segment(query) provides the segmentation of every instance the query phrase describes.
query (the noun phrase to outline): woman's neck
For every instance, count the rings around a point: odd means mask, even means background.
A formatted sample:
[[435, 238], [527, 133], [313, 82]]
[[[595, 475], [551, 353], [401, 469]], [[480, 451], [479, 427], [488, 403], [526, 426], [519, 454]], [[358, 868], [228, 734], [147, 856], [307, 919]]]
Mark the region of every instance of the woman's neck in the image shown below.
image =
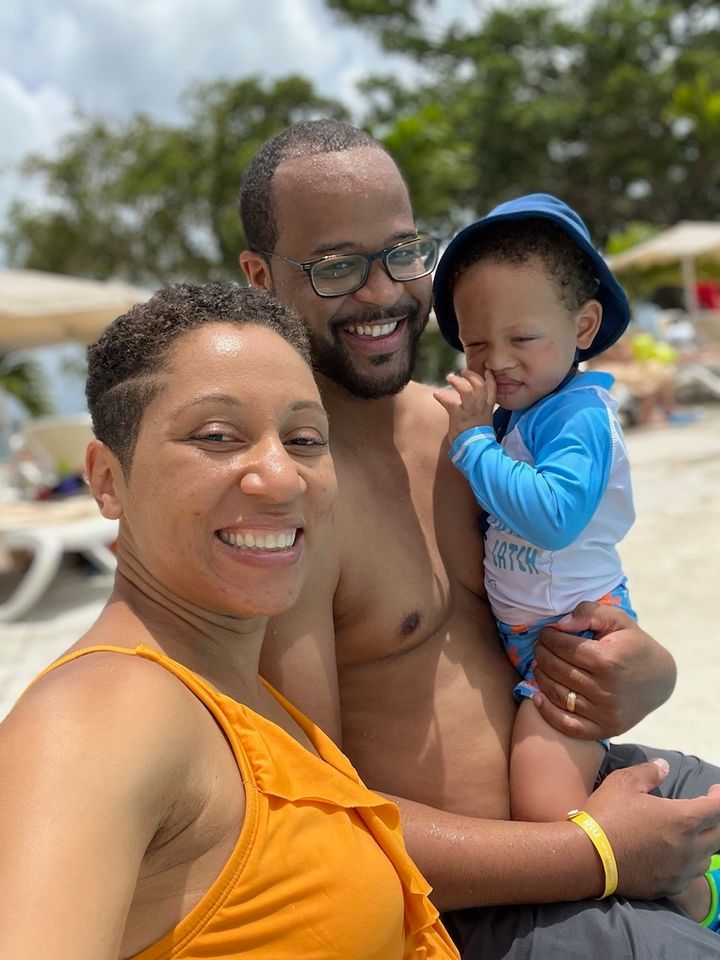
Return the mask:
[[96, 638], [99, 631], [110, 636], [105, 642], [134, 647], [140, 644], [151, 646], [202, 676], [222, 692], [249, 705], [255, 701], [261, 687], [258, 677], [259, 658], [268, 618], [263, 616], [231, 616], [202, 608], [177, 595], [158, 581], [130, 555], [124, 552], [119, 555], [114, 587], [108, 604], [92, 632]]

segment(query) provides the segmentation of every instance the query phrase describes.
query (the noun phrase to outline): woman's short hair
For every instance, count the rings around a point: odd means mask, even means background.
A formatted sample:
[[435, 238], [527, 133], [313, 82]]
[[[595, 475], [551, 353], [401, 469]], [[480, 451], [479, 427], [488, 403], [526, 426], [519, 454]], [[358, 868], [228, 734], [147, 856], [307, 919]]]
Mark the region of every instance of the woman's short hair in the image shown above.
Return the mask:
[[87, 350], [88, 368], [86, 396], [95, 435], [113, 451], [127, 475], [130, 469], [144, 410], [164, 384], [163, 375], [169, 350], [179, 337], [206, 324], [221, 323], [262, 326], [271, 329], [285, 340], [310, 364], [310, 351], [308, 337], [302, 322], [295, 312], [264, 291], [230, 282], [214, 282], [202, 285], [181, 283], [160, 288], [147, 302], [137, 304], [113, 322]]

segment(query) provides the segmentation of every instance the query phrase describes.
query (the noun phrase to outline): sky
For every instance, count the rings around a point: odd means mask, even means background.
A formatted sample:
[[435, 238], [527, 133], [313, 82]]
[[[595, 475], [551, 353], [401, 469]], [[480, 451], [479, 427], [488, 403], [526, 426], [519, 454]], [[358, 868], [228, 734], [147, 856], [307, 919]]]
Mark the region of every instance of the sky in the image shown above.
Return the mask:
[[[313, 80], [320, 92], [337, 97], [351, 107], [359, 104], [356, 82], [366, 74], [407, 70], [406, 62], [383, 53], [369, 32], [342, 25], [321, 0], [66, 0], [4, 0], [0, 5], [0, 231], [10, 202], [17, 197], [35, 203], [43, 202], [38, 183], [21, 177], [14, 168], [29, 151], [52, 156], [60, 137], [74, 128], [78, 111], [108, 118], [126, 118], [141, 110], [160, 120], [173, 121], [182, 117], [181, 95], [192, 82], [257, 74], [271, 79], [297, 72]], [[473, 23], [488, 6], [488, 0], [437, 0], [432, 17], [434, 30], [455, 17]], [[83, 403], [80, 395], [63, 387], [55, 398], [62, 409]]]
[[[321, 0], [70, 0], [4, 0], [0, 5], [0, 226], [11, 198], [32, 196], [32, 181], [23, 181], [11, 168], [30, 151], [51, 154], [60, 137], [74, 127], [77, 110], [105, 117], [125, 118], [142, 109], [158, 119], [173, 121], [181, 116], [180, 96], [192, 81], [257, 74], [273, 79], [294, 72], [310, 77], [323, 93], [334, 95], [351, 107], [359, 102], [355, 83], [368, 73], [399, 70], [404, 62], [382, 53], [368, 31], [342, 25]], [[466, 20], [477, 19], [480, 4], [487, 9], [487, 0], [437, 0], [432, 20], [435, 26], [459, 15]]]

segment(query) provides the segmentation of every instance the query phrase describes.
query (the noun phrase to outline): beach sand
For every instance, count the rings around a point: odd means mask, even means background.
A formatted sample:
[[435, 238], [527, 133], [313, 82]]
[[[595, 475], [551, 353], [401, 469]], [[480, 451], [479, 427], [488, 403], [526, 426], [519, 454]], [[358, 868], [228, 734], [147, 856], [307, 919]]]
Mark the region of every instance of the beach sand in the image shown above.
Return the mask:
[[690, 424], [628, 430], [627, 441], [631, 459], [637, 521], [620, 547], [632, 600], [642, 626], [672, 652], [678, 665], [677, 687], [668, 702], [619, 739], [680, 749], [720, 764], [720, 743], [714, 728], [716, 686], [720, 690], [720, 631], [715, 622], [716, 602], [720, 600], [720, 407], [707, 406], [700, 421]]
[[[716, 683], [720, 688], [720, 639], [715, 623], [715, 603], [720, 597], [720, 407], [707, 406], [698, 422], [683, 425], [636, 428], [626, 432], [633, 470], [637, 522], [620, 548], [634, 605], [642, 625], [672, 652], [678, 664], [678, 684], [669, 702], [618, 740], [642, 742], [695, 753], [720, 765], [720, 748], [713, 723]], [[37, 672], [76, 640], [96, 618], [110, 589], [110, 577], [90, 576], [68, 561], [37, 610], [20, 623], [0, 624], [0, 719], [7, 714], [17, 696]], [[0, 594], [9, 590], [8, 575], [0, 576]]]

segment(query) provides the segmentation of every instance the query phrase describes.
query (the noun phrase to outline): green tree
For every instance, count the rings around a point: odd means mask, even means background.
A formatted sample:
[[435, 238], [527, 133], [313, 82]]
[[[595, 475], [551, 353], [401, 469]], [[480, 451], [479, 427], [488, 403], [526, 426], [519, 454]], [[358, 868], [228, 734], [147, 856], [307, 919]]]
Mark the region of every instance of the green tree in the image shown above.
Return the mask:
[[63, 140], [56, 158], [32, 156], [22, 165], [25, 173], [40, 179], [52, 205], [39, 210], [18, 202], [12, 206], [4, 239], [9, 263], [13, 265], [103, 279], [111, 276], [149, 287], [177, 279], [202, 280], [238, 275], [237, 254], [244, 244], [235, 201], [245, 163], [268, 137], [293, 122], [320, 116], [346, 117], [342, 105], [317, 95], [308, 81], [293, 76], [268, 84], [254, 76], [238, 81], [222, 80], [193, 87], [185, 96], [186, 122], [178, 126], [163, 125], [142, 114], [118, 124], [91, 117], [81, 118], [79, 129]]
[[42, 370], [35, 362], [18, 354], [0, 354], [0, 391], [12, 397], [23, 406], [28, 413], [33, 416], [39, 416], [50, 412], [51, 407], [47, 394]]
[[[594, 0], [576, 7], [534, 0], [489, 6], [474, 24], [440, 21], [437, 0], [325, 0], [341, 21], [375, 33], [386, 50], [405, 56], [408, 68], [391, 76], [367, 77], [361, 84], [362, 114], [353, 118], [382, 141], [397, 160], [407, 180], [420, 226], [444, 237], [495, 204], [521, 192], [542, 190], [558, 194], [582, 213], [600, 245], [635, 221], [656, 229], [681, 219], [720, 219], [720, 13], [715, 0]], [[343, 104], [319, 96], [307, 80], [296, 76], [270, 83], [255, 77], [198, 85], [186, 94], [184, 122], [171, 127], [141, 114], [122, 124], [85, 116], [54, 158], [30, 157], [23, 170], [40, 179], [53, 203], [42, 210], [15, 203], [3, 238], [10, 264], [100, 278], [112, 276], [149, 286], [173, 280], [240, 276], [236, 256], [244, 244], [236, 208], [237, 188], [247, 161], [265, 139], [294, 121], [320, 116], [349, 117]], [[427, 370], [439, 369], [432, 344], [422, 362]]]
[[[582, 211], [600, 242], [633, 219], [663, 226], [680, 218], [711, 219], [720, 216], [720, 59], [720, 15], [714, 0], [600, 0], [580, 10], [535, 3], [492, 9], [473, 29], [458, 23], [438, 26], [435, 0], [326, 0], [341, 19], [374, 32], [386, 49], [408, 57], [408, 79], [403, 84], [380, 77], [364, 84], [371, 101], [367, 123], [394, 148], [408, 177], [419, 214], [438, 220], [436, 197], [441, 195], [446, 207], [438, 225], [451, 232], [459, 223], [516, 193], [541, 189], [558, 194]], [[437, 114], [435, 133], [425, 139], [421, 160], [409, 149], [406, 159], [397, 143], [412, 142], [416, 128]], [[425, 191], [414, 182], [417, 170], [423, 179], [426, 170], [439, 170], [440, 190]], [[451, 150], [455, 159], [449, 168], [446, 155]]]

